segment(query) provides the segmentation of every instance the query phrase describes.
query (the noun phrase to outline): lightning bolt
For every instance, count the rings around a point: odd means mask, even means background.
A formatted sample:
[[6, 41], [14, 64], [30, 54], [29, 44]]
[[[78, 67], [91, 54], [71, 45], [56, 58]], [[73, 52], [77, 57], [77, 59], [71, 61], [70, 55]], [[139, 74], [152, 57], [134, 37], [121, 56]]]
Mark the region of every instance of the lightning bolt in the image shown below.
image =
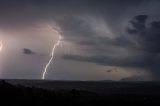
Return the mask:
[[50, 65], [54, 57], [56, 47], [60, 45], [60, 40], [61, 42], [62, 37], [58, 30], [55, 29], [50, 26], [48, 26], [50, 29], [58, 35], [58, 40], [54, 45], [51, 52], [51, 57], [45, 67], [44, 71], [43, 72], [42, 79], [45, 79], [45, 76], [47, 72], [48, 68]]

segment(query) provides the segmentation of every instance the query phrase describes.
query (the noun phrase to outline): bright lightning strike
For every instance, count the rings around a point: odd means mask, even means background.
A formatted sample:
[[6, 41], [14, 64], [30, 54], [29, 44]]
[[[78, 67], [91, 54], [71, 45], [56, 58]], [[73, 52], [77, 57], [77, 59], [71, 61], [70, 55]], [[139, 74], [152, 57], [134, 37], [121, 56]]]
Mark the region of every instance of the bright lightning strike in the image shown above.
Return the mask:
[[51, 57], [45, 67], [42, 77], [42, 79], [45, 79], [45, 76], [47, 72], [48, 68], [50, 65], [54, 57], [55, 50], [58, 45], [59, 47], [60, 42], [62, 38], [62, 37], [59, 32], [60, 31], [58, 31], [50, 26], [48, 26], [50, 29], [58, 35], [58, 40], [54, 45], [51, 52]]
[[0, 41], [0, 51], [2, 51], [3, 45], [2, 41]]

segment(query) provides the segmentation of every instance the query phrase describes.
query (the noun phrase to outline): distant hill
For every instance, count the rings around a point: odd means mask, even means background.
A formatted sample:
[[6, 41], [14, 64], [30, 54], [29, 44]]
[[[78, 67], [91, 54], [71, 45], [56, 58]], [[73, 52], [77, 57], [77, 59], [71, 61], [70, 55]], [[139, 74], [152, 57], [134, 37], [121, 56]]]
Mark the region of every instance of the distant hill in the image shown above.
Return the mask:
[[129, 76], [131, 77], [127, 77], [120, 80], [121, 81], [152, 81], [154, 79], [152, 79], [148, 76]]

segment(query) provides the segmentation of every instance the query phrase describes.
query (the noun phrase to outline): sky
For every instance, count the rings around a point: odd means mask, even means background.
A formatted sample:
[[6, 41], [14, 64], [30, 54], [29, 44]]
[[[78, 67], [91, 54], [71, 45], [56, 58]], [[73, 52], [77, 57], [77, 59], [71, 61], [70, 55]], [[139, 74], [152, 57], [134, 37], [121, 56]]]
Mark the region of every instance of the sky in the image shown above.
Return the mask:
[[59, 35], [55, 32], [57, 31], [62, 37], [59, 45], [55, 48], [54, 55], [52, 62], [49, 66], [45, 75], [45, 79], [58, 80], [114, 80], [118, 81], [120, 80], [135, 81], [139, 80], [143, 81], [154, 80], [160, 80], [160, 6], [160, 0], [0, 0], [0, 39], [4, 46], [0, 52], [0, 78], [15, 79], [41, 79], [46, 65], [51, 57], [51, 52], [53, 47], [59, 39], [58, 40]]

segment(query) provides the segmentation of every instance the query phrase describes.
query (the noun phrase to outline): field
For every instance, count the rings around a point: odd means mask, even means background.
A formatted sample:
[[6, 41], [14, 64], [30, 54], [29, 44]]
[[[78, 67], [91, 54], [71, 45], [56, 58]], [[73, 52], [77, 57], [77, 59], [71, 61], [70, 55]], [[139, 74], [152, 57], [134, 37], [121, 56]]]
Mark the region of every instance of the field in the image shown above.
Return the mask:
[[[138, 105], [151, 105], [160, 104], [160, 82], [125, 82], [103, 81], [63, 81], [41, 80], [13, 80], [9, 79], [11, 80], [1, 80], [0, 83], [0, 89], [1, 99], [4, 103], [9, 104], [17, 104], [24, 105], [28, 104], [29, 105], [34, 104], [38, 105], [42, 104], [47, 105], [51, 104], [56, 105], [67, 105], [72, 106], [70, 105], [79, 106], [91, 106], [96, 105], [94, 106], [101, 105], [118, 105], [122, 104], [133, 105], [133, 106]], [[7, 102], [4, 101], [9, 101]]]

